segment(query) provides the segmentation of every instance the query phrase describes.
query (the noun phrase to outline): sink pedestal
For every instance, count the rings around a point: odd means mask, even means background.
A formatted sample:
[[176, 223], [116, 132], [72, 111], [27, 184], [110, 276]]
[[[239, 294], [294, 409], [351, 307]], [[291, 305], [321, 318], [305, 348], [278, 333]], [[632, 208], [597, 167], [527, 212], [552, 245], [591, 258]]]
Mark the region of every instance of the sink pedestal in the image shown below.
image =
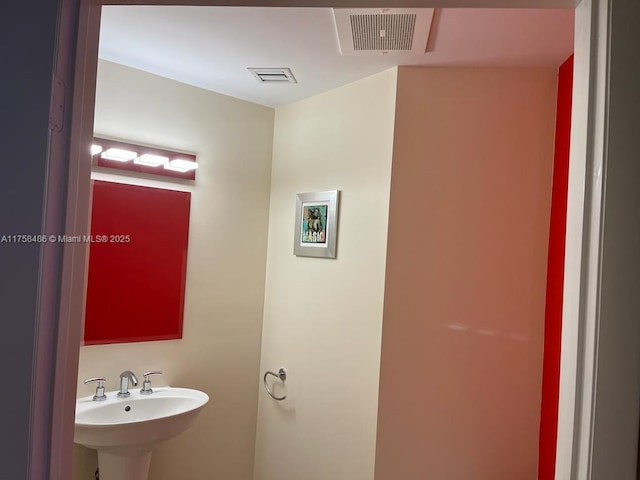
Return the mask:
[[100, 474], [100, 480], [147, 480], [152, 455], [152, 451], [131, 452], [127, 452], [103, 450], [98, 450], [98, 466]]

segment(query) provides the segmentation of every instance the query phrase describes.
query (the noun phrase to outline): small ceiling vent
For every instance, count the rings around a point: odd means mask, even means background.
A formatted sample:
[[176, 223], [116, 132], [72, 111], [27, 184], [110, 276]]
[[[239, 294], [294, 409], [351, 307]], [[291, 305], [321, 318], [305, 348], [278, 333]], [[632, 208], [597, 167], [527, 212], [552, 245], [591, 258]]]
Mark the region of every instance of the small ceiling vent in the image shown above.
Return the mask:
[[297, 81], [289, 68], [247, 68], [260, 83], [297, 83]]
[[352, 55], [368, 56], [386, 54], [424, 54], [426, 49], [433, 16], [434, 9], [333, 9], [341, 54], [345, 56]]

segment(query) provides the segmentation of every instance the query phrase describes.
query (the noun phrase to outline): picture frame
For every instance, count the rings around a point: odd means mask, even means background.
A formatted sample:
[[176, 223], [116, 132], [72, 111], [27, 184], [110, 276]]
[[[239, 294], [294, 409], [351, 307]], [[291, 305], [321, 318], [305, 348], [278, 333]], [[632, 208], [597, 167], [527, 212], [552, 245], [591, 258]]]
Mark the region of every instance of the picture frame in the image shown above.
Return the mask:
[[294, 240], [294, 255], [301, 256], [327, 258], [336, 258], [338, 216], [339, 190], [332, 191], [300, 193], [296, 197], [296, 210]]

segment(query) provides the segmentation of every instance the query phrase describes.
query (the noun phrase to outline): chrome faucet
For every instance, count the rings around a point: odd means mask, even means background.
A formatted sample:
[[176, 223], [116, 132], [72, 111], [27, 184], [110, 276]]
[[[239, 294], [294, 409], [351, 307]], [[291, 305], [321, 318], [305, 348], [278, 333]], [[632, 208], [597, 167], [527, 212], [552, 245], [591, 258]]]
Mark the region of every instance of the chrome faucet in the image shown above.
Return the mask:
[[131, 380], [133, 386], [137, 386], [138, 380], [135, 374], [129, 370], [124, 370], [120, 375], [120, 390], [117, 396], [121, 398], [130, 396], [130, 392], [128, 391], [129, 385], [129, 380]]

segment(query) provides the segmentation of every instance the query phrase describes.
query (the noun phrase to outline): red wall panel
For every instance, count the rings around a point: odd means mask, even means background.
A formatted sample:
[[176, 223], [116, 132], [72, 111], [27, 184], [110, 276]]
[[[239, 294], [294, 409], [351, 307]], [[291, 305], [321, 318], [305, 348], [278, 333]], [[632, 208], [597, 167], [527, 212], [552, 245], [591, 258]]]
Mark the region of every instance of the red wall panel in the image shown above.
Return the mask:
[[91, 232], [84, 339], [86, 345], [182, 338], [182, 331], [190, 204], [190, 193], [109, 182], [94, 181]]
[[549, 247], [548, 260], [543, 371], [538, 480], [553, 480], [555, 475], [557, 434], [562, 320], [566, 223], [570, 140], [573, 73], [573, 55], [559, 68], [555, 149]]

